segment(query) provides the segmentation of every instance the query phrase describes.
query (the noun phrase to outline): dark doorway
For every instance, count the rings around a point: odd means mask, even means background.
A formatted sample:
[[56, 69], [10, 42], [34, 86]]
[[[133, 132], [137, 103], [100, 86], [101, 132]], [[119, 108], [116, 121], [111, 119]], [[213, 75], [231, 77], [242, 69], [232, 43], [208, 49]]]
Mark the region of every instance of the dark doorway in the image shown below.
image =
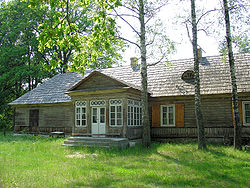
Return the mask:
[[32, 127], [38, 127], [39, 117], [39, 110], [37, 109], [33, 110], [30, 110], [29, 113], [29, 126]]

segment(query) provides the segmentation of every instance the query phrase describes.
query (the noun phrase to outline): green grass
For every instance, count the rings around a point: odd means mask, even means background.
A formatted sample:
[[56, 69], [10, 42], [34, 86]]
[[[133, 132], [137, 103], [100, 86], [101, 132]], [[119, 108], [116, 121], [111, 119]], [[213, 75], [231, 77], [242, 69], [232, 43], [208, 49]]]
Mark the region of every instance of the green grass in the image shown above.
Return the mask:
[[[138, 147], [131, 148], [124, 150], [92, 148], [69, 148], [61, 146], [64, 139], [37, 137], [13, 137], [10, 135], [4, 137], [0, 134], [0, 187], [100, 187], [250, 187], [250, 153], [245, 151], [234, 151], [232, 147], [218, 146], [208, 145], [208, 151], [197, 151], [197, 144], [167, 144], [153, 143], [149, 149]], [[68, 155], [77, 153], [86, 155], [84, 158], [69, 158]]]

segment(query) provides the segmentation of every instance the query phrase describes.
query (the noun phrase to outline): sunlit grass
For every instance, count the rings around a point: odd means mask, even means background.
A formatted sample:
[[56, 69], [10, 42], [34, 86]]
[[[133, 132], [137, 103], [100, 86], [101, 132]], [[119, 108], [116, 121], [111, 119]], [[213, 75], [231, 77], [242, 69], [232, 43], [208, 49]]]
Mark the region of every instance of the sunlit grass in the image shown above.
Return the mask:
[[236, 151], [231, 147], [209, 145], [208, 151], [197, 151], [197, 144], [167, 144], [153, 143], [149, 150], [139, 146], [125, 150], [94, 148], [69, 148], [61, 146], [64, 139], [37, 137], [14, 137], [10, 135], [6, 137], [0, 136], [0, 187], [250, 187], [250, 156], [249, 152], [243, 151]]

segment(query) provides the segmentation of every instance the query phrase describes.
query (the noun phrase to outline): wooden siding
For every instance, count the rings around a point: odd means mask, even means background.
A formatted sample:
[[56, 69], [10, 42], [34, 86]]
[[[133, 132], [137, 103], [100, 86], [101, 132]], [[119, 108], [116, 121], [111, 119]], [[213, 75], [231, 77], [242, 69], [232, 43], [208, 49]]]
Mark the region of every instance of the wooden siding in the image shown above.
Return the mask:
[[[233, 129], [232, 106], [232, 100], [230, 94], [226, 95], [222, 95], [202, 96], [202, 100], [201, 100], [204, 119], [205, 130], [205, 134], [207, 138], [223, 138], [233, 137]], [[151, 99], [151, 106], [162, 104], [169, 104], [184, 103], [185, 106], [184, 111], [184, 127], [154, 127], [152, 123], [151, 133], [152, 139], [155, 140], [165, 138], [163, 139], [176, 138], [197, 138], [197, 132], [195, 116], [194, 107], [194, 102], [193, 97], [175, 97]], [[243, 138], [249, 142], [250, 138], [250, 127], [242, 127], [242, 134]], [[241, 101], [250, 101], [250, 93], [246, 93], [238, 96]], [[153, 113], [152, 111], [149, 113]]]
[[103, 75], [96, 75], [93, 77], [91, 77], [76, 88], [73, 90], [77, 90], [92, 89], [96, 88], [99, 89], [113, 87], [121, 86], [125, 86], [125, 85], [115, 80]]
[[[228, 127], [232, 126], [232, 107], [231, 98], [230, 96], [226, 96], [214, 95], [214, 97], [212, 98], [205, 98], [203, 97], [201, 101], [202, 105], [204, 120], [205, 127]], [[151, 103], [155, 105], [166, 104], [164, 105], [171, 104], [184, 104], [184, 127], [196, 127], [195, 111], [194, 106], [194, 101], [193, 97], [169, 97], [169, 99], [167, 98], [159, 98], [151, 100]], [[150, 111], [150, 117], [152, 113], [152, 112], [151, 108]]]
[[[58, 130], [58, 131], [63, 129], [67, 132], [71, 132], [72, 131], [73, 123], [73, 108], [72, 104], [64, 105], [53, 104], [51, 105], [35, 105], [23, 107], [16, 107], [15, 120], [15, 130], [18, 131], [22, 130], [26, 127], [28, 127], [28, 131], [33, 132], [49, 132]], [[30, 119], [30, 110], [38, 110], [39, 112], [39, 118], [38, 127], [30, 126], [29, 127]]]

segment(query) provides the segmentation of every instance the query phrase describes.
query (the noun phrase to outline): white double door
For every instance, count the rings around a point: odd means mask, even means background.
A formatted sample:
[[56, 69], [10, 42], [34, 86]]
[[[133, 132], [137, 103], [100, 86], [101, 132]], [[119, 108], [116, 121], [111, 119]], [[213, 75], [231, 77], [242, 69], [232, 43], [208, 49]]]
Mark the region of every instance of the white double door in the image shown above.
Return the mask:
[[95, 135], [101, 134], [105, 134], [106, 132], [106, 108], [104, 107], [92, 107], [91, 119], [92, 129], [92, 134], [97, 134]]

